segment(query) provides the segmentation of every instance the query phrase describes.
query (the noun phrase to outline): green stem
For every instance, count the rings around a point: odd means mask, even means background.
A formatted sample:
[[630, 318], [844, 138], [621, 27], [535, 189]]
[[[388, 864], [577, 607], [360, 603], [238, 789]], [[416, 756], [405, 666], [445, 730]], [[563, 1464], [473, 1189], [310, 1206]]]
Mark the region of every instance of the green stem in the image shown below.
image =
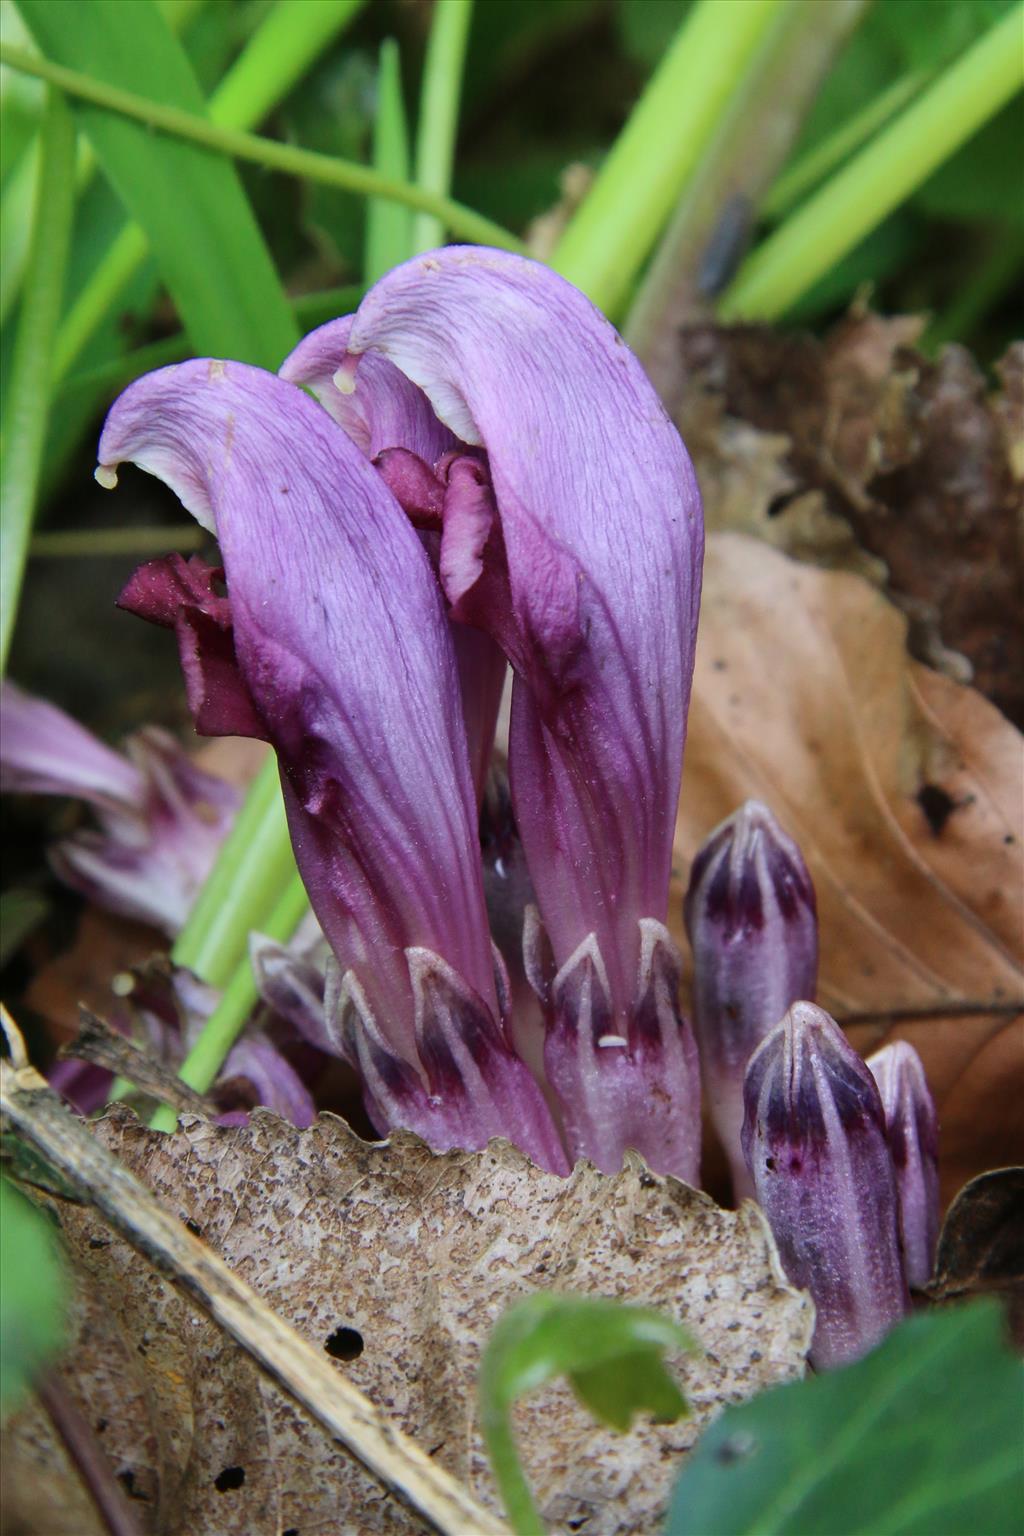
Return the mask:
[[509, 1521], [516, 1536], [544, 1536], [545, 1526], [538, 1510], [520, 1460], [510, 1417], [509, 1405], [502, 1399], [501, 1403], [482, 1404], [481, 1426], [491, 1465]]
[[[213, 94], [208, 107], [210, 124], [230, 130], [251, 128], [289, 91], [364, 1], [355, 0], [278, 0]], [[55, 377], [62, 378], [86, 345], [146, 257], [150, 241], [139, 225], [128, 223], [121, 229], [69, 310], [59, 333], [55, 363]]]
[[225, 987], [244, 954], [250, 930], [259, 927], [280, 891], [295, 874], [275, 756], [270, 752], [256, 777], [234, 825], [172, 951], [173, 961], [192, 970], [211, 986]]
[[[422, 189], [444, 197], [450, 189], [463, 71], [473, 7], [472, 0], [436, 0], [424, 69], [416, 147], [416, 183]], [[445, 220], [438, 214], [420, 213], [413, 223], [413, 253], [422, 252], [441, 246], [446, 236]]]
[[[232, 1047], [238, 1039], [258, 1000], [258, 990], [247, 954], [235, 968], [219, 1002], [181, 1066], [178, 1076], [198, 1093], [206, 1093], [215, 1081]], [[268, 937], [282, 944], [290, 940], [308, 908], [308, 899], [300, 878], [295, 873], [259, 930]], [[168, 1106], [161, 1106], [151, 1120], [151, 1129], [173, 1132], [177, 1117]]]
[[37, 59], [8, 45], [0, 44], [0, 63], [47, 80], [70, 95], [220, 153], [301, 178], [369, 196], [387, 198], [411, 208], [435, 214], [452, 231], [465, 239], [522, 252], [524, 244], [507, 230], [453, 200], [408, 183], [393, 180], [364, 165], [270, 140], [250, 133], [223, 127], [183, 110], [144, 98], [47, 60]]
[[812, 100], [840, 48], [864, 14], [864, 0], [831, 0], [830, 5], [790, 5], [779, 12], [752, 56], [674, 212], [630, 308], [624, 332], [670, 414], [679, 410], [686, 384], [683, 356], [678, 340], [681, 327], [710, 314], [714, 293], [728, 281], [731, 270], [720, 276], [708, 270], [707, 259], [730, 212], [738, 214], [736, 230], [742, 241], [759, 198], [784, 162]]
[[784, 0], [731, 0], [725, 16], [718, 0], [697, 0], [606, 159], [588, 195], [567, 228], [551, 260], [555, 268], [590, 295], [594, 302], [614, 317], [704, 151], [735, 88]]
[[722, 320], [774, 320], [805, 295], [807, 291], [1024, 86], [1024, 52], [1020, 45], [1024, 6], [1016, 5], [844, 168], [756, 249], [723, 299], [719, 312]]
[[3, 462], [0, 468], [0, 675], [5, 670], [33, 523], [52, 391], [51, 373], [53, 346], [63, 293], [73, 209], [74, 127], [67, 105], [56, 90], [50, 90], [45, 116], [30, 248], [30, 264], [17, 333], [3, 420]]
[[[395, 180], [405, 180], [408, 175], [408, 135], [402, 90], [399, 48], [392, 38], [381, 44], [377, 80], [377, 97], [373, 144], [373, 164], [376, 171]], [[397, 204], [374, 198], [368, 204], [364, 265], [364, 277], [368, 286], [412, 254], [412, 218], [409, 210]]]
[[885, 124], [919, 92], [928, 76], [920, 72], [905, 75], [894, 82], [811, 150], [800, 157], [780, 175], [760, 204], [760, 214], [774, 223]]

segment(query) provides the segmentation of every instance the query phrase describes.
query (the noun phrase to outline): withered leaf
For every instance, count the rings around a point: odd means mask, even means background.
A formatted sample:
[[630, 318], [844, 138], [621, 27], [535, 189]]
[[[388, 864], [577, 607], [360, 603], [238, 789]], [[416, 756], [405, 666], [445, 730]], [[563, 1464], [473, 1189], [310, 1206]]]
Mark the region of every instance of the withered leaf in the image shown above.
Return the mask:
[[[551, 1529], [627, 1534], [656, 1531], [679, 1457], [721, 1405], [800, 1374], [812, 1324], [810, 1301], [785, 1283], [761, 1216], [752, 1205], [727, 1213], [698, 1191], [651, 1174], [637, 1158], [612, 1179], [583, 1164], [566, 1180], [541, 1172], [504, 1142], [482, 1153], [434, 1155], [411, 1134], [369, 1146], [329, 1115], [303, 1133], [261, 1110], [244, 1129], [189, 1118], [173, 1138], [149, 1133], [123, 1108], [98, 1125], [96, 1134], [286, 1319], [330, 1354], [361, 1389], [484, 1502], [498, 1507], [476, 1424], [475, 1383], [480, 1352], [496, 1319], [510, 1302], [541, 1287], [618, 1297], [662, 1308], [694, 1332], [705, 1353], [675, 1362], [694, 1416], [676, 1425], [642, 1424], [624, 1438], [594, 1424], [565, 1384], [552, 1385], [518, 1405], [515, 1417], [526, 1464]], [[178, 1297], [90, 1211], [56, 1205], [83, 1286], [77, 1339], [64, 1366], [70, 1389], [85, 1407], [124, 1483], [130, 1482], [145, 1530], [167, 1536], [280, 1536], [283, 1531], [397, 1533], [421, 1528], [225, 1338]], [[92, 1533], [40, 1417], [29, 1411], [11, 1426], [5, 1458], [12, 1519], [42, 1518], [49, 1536]]]
[[[837, 1017], [868, 1013], [879, 1021], [850, 1030], [856, 1044], [866, 1050], [898, 1036], [910, 1039], [921, 1053], [940, 1112], [943, 1185], [947, 1200], [972, 1175], [1013, 1160], [1009, 1145], [1024, 1087], [1019, 1021], [1005, 1010], [1024, 997], [1021, 957], [1024, 742], [1018, 732], [979, 694], [908, 659], [905, 620], [881, 594], [855, 575], [806, 567], [742, 534], [719, 534], [709, 540], [700, 636], [676, 844], [678, 886], [671, 915], [681, 934], [680, 899], [691, 857], [711, 828], [750, 796], [768, 803], [804, 851], [818, 894], [822, 949], [820, 1000]], [[931, 1007], [940, 1015], [892, 1023], [891, 1013]], [[950, 1014], [961, 1000], [1003, 1012]]]
[[916, 656], [977, 685], [1019, 724], [1024, 723], [1024, 634], [1019, 621], [1024, 575], [1019, 535], [1024, 475], [1024, 429], [1019, 404], [1024, 386], [1024, 346], [1014, 346], [998, 368], [1003, 390], [990, 398], [985, 377], [965, 349], [950, 346], [933, 363], [912, 349], [923, 327], [917, 317], [880, 317], [856, 308], [823, 339], [756, 326], [686, 328], [681, 340], [687, 387], [679, 422], [699, 473], [710, 527], [752, 532], [802, 558], [888, 580], [888, 591], [911, 618], [911, 646]]

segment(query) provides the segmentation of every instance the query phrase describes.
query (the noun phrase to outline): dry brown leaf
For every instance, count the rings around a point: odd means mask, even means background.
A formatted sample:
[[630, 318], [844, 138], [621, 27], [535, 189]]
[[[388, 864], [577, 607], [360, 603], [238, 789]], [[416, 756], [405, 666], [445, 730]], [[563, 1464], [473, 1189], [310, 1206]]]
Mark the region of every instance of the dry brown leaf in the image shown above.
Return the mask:
[[[1024, 747], [1020, 734], [979, 694], [908, 660], [905, 620], [882, 596], [857, 576], [805, 567], [743, 535], [719, 534], [709, 540], [694, 692], [676, 842], [678, 884], [671, 915], [679, 926], [681, 893], [691, 857], [711, 828], [750, 796], [765, 800], [802, 847], [818, 892], [822, 947], [820, 1001], [834, 1013], [886, 1015], [905, 1008], [947, 1008], [963, 1000], [1000, 1007], [1024, 997], [1021, 956]], [[1004, 1015], [946, 1017], [852, 1029], [851, 1036], [865, 1050], [895, 1036], [910, 1038], [922, 1054], [942, 1120], [944, 1190], [948, 1199], [970, 1176], [1012, 1159], [1024, 1095], [1024, 1045], [1020, 1021]]]
[[752, 532], [796, 556], [833, 568], [851, 569], [882, 582], [910, 617], [913, 654], [963, 681], [972, 679], [1019, 724], [1024, 722], [1024, 632], [1019, 623], [1024, 574], [1019, 537], [1024, 456], [1020, 402], [1024, 394], [1024, 346], [1012, 347], [998, 369], [1003, 389], [991, 397], [985, 376], [964, 349], [950, 346], [934, 363], [912, 350], [923, 324], [915, 317], [880, 317], [856, 308], [823, 339], [756, 326], [686, 328], [680, 341], [688, 388], [678, 420], [704, 491], [709, 528]]
[[[485, 1153], [436, 1156], [408, 1134], [385, 1146], [364, 1144], [332, 1116], [303, 1133], [261, 1110], [246, 1129], [226, 1129], [192, 1118], [174, 1138], [154, 1135], [121, 1109], [96, 1128], [113, 1152], [201, 1235], [270, 1305], [312, 1341], [333, 1351], [354, 1383], [487, 1504], [498, 1506], [476, 1426], [475, 1389], [480, 1351], [501, 1311], [518, 1297], [543, 1287], [614, 1296], [660, 1307], [692, 1329], [705, 1353], [675, 1362], [694, 1414], [679, 1425], [642, 1424], [624, 1438], [596, 1426], [563, 1385], [546, 1388], [516, 1409], [524, 1459], [552, 1530], [628, 1536], [656, 1530], [679, 1457], [721, 1405], [801, 1373], [811, 1325], [810, 1303], [783, 1281], [764, 1223], [752, 1204], [733, 1214], [677, 1181], [655, 1177], [636, 1159], [612, 1179], [582, 1164], [568, 1180], [541, 1172], [509, 1145], [495, 1142]], [[400, 1533], [422, 1529], [209, 1323], [166, 1287], [91, 1211], [56, 1205], [76, 1267], [89, 1281], [66, 1369], [70, 1388], [86, 1410], [149, 1532], [170, 1536], [259, 1536]], [[11, 1521], [41, 1519], [48, 1536], [92, 1536], [41, 1417], [28, 1411], [12, 1425], [5, 1460]]]

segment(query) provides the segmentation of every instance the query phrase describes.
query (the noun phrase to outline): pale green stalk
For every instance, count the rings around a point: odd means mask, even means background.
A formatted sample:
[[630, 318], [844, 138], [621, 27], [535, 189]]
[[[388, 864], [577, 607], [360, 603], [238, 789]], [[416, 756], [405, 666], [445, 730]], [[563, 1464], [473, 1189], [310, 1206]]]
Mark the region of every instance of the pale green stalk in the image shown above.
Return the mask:
[[[359, 9], [364, 0], [278, 0], [211, 97], [208, 109], [210, 123], [229, 129], [248, 129], [260, 121], [290, 90], [327, 45]], [[56, 379], [64, 376], [146, 257], [150, 243], [139, 225], [126, 223], [70, 308], [59, 333], [54, 364]]]
[[22, 304], [3, 416], [3, 454], [0, 469], [0, 675], [5, 670], [35, 510], [51, 397], [51, 358], [64, 287], [73, 209], [74, 129], [68, 106], [56, 90], [50, 89], [43, 123], [39, 172], [32, 226], [30, 269]]
[[192, 970], [211, 986], [224, 987], [245, 954], [249, 932], [259, 926], [278, 895], [295, 873], [275, 755], [270, 752], [258, 773], [212, 871], [171, 951], [173, 961]]
[[[238, 1039], [258, 1000], [258, 992], [251, 965], [247, 956], [236, 967], [217, 1006], [179, 1070], [180, 1079], [199, 1094], [206, 1093], [213, 1085], [231, 1049]], [[299, 876], [295, 873], [284, 887], [268, 918], [260, 926], [259, 931], [279, 943], [288, 943], [308, 909], [308, 898]], [[152, 1129], [173, 1132], [177, 1121], [174, 1111], [167, 1106], [161, 1106], [150, 1121]]]
[[191, 523], [180, 527], [166, 526], [136, 526], [47, 531], [33, 536], [29, 552], [31, 558], [67, 558], [129, 556], [144, 558], [172, 551], [195, 551], [202, 547], [208, 536], [198, 525]]
[[[378, 68], [376, 112], [373, 145], [373, 167], [381, 174], [396, 180], [406, 180], [408, 176], [408, 135], [402, 90], [399, 48], [393, 39], [387, 39], [381, 45]], [[412, 241], [413, 220], [409, 210], [396, 203], [374, 198], [368, 203], [363, 277], [368, 286], [413, 254]]]
[[[446, 196], [450, 188], [464, 64], [472, 14], [472, 0], [436, 0], [425, 62], [417, 131], [415, 176], [417, 185], [426, 191]], [[444, 243], [446, 228], [443, 218], [436, 214], [420, 212], [415, 218], [413, 232], [413, 253], [434, 249]]]
[[761, 203], [759, 210], [763, 217], [775, 222], [865, 142], [920, 91], [927, 77], [921, 72], [904, 75], [894, 82], [813, 148], [801, 156], [779, 176]]
[[585, 200], [569, 224], [552, 258], [552, 266], [584, 290], [613, 319], [705, 150], [730, 99], [784, 0], [697, 0], [611, 150]]
[[724, 297], [719, 310], [722, 320], [774, 320], [800, 299], [825, 274], [927, 179], [935, 170], [1024, 86], [1024, 3], [1008, 13], [951, 66], [862, 151], [755, 250]]

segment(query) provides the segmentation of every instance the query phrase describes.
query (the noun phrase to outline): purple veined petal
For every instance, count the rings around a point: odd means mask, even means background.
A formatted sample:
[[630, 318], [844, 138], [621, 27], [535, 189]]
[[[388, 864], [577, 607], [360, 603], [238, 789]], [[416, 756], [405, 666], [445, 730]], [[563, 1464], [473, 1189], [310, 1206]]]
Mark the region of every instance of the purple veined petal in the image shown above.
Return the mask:
[[244, 1037], [230, 1050], [220, 1077], [227, 1079], [235, 1077], [245, 1079], [251, 1087], [257, 1104], [265, 1106], [301, 1129], [308, 1127], [316, 1119], [316, 1109], [311, 1093], [299, 1075], [281, 1052], [270, 1041], [256, 1037]]
[[[488, 1002], [494, 995], [458, 692], [445, 619], [421, 545], [373, 470], [314, 402], [290, 384], [245, 365], [197, 362], [158, 371], [129, 388], [111, 411], [99, 449], [107, 473], [123, 459], [158, 467], [214, 517], [230, 589], [231, 643], [259, 732], [277, 748], [297, 857], [323, 930], [345, 965], [358, 965], [364, 986], [406, 1052], [413, 1052], [411, 987], [398, 958], [413, 940], [442, 953]], [[153, 575], [152, 609], [162, 600]]]
[[101, 907], [159, 928], [172, 938], [180, 930], [237, 812], [241, 796], [232, 785], [198, 768], [172, 736], [152, 726], [127, 738], [125, 756], [107, 747], [62, 711], [5, 684], [0, 705], [0, 757], [4, 787], [39, 793], [70, 795], [94, 807], [101, 829], [82, 830], [60, 841], [50, 851], [50, 861], [58, 878]]
[[55, 795], [80, 799], [100, 810], [117, 812], [136, 821], [145, 813], [145, 783], [142, 773], [128, 758], [106, 745], [59, 708], [5, 681], [0, 686], [0, 791]]
[[753, 1195], [753, 1185], [742, 1153], [743, 1083], [748, 1059], [796, 1001], [814, 998], [817, 986], [818, 932], [814, 887], [799, 849], [765, 805], [750, 800], [709, 835], [694, 860], [683, 910], [694, 959], [693, 1007], [704, 1085], [713, 1121], [730, 1163], [735, 1200]]
[[626, 1148], [638, 1150], [655, 1172], [670, 1174], [694, 1186], [699, 1183], [701, 1118], [699, 1061], [692, 1031], [680, 1013], [677, 1003], [681, 964], [678, 950], [666, 928], [652, 919], [642, 919], [637, 1004], [629, 1016], [625, 1034], [621, 1033], [613, 1008], [601, 952], [591, 935], [551, 982], [551, 1019], [544, 1047], [544, 1065], [561, 1109], [571, 1158], [588, 1157], [603, 1173], [619, 1172]]
[[828, 1368], [846, 1363], [869, 1351], [910, 1308], [903, 1260], [897, 1187], [881, 1099], [873, 1076], [829, 1015], [809, 1002], [797, 1002], [752, 1057], [746, 1072], [743, 1147], [759, 1201], [769, 1222], [790, 1281], [811, 1291], [817, 1318], [810, 1359], [816, 1366]]
[[256, 932], [250, 934], [249, 951], [254, 976], [262, 1000], [305, 1041], [325, 1053], [333, 1054], [337, 1046], [327, 1029], [325, 1017], [326, 956], [312, 956], [291, 945], [282, 945]]
[[636, 360], [590, 302], [550, 270], [505, 252], [453, 247], [411, 261], [382, 279], [361, 302], [347, 341], [352, 355], [377, 354], [389, 359], [428, 396], [436, 413], [461, 441], [485, 448], [494, 501], [490, 525], [482, 488], [451, 472], [440, 565], [455, 615], [484, 629], [501, 643], [516, 669], [510, 756], [517, 815], [540, 907], [559, 964], [564, 964], [592, 932], [597, 935], [616, 1013], [632, 1009], [640, 949], [639, 918], [666, 916], [671, 847], [693, 656], [702, 552], [700, 500], [686, 451]]
[[[332, 321], [307, 335], [281, 366], [280, 376], [310, 389], [343, 431], [378, 468], [418, 528], [439, 527], [444, 487], [433, 470], [446, 456], [464, 447], [437, 418], [425, 394], [386, 358], [372, 355], [350, 360], [347, 351], [353, 316]], [[489, 637], [457, 625], [453, 631], [471, 768], [478, 804], [482, 799], [493, 746], [496, 723], [507, 666], [503, 653]], [[427, 536], [423, 541], [435, 564], [440, 556], [440, 540]]]
[[931, 1278], [939, 1231], [940, 1199], [938, 1160], [938, 1118], [919, 1053], [906, 1041], [896, 1041], [873, 1054], [866, 1063], [878, 1085], [884, 1110], [887, 1134], [898, 1186], [908, 1283], [915, 1289], [922, 1289]]
[[[102, 477], [109, 485], [121, 460], [159, 465], [215, 519], [230, 596], [222, 600], [208, 572], [183, 571], [181, 561], [154, 562], [129, 586], [126, 605], [176, 629], [186, 665], [194, 667], [193, 708], [214, 732], [246, 701], [254, 731], [276, 747], [295, 856], [316, 914], [351, 991], [365, 998], [367, 1017], [382, 1021], [382, 1041], [402, 1070], [417, 1076], [423, 1031], [420, 982], [409, 957], [425, 950], [450, 972], [464, 995], [476, 998], [499, 1043], [498, 1002], [483, 896], [475, 808], [453, 650], [437, 586], [421, 543], [377, 472], [315, 402], [280, 378], [243, 365], [201, 361], [163, 370], [131, 385], [109, 414], [100, 447]], [[505, 1122], [503, 1131], [536, 1155], [525, 1116]], [[211, 703], [203, 652], [209, 640], [217, 665], [218, 693]], [[470, 1112], [449, 1084], [446, 1129]], [[358, 1044], [348, 1032], [339, 1043], [358, 1065]]]

